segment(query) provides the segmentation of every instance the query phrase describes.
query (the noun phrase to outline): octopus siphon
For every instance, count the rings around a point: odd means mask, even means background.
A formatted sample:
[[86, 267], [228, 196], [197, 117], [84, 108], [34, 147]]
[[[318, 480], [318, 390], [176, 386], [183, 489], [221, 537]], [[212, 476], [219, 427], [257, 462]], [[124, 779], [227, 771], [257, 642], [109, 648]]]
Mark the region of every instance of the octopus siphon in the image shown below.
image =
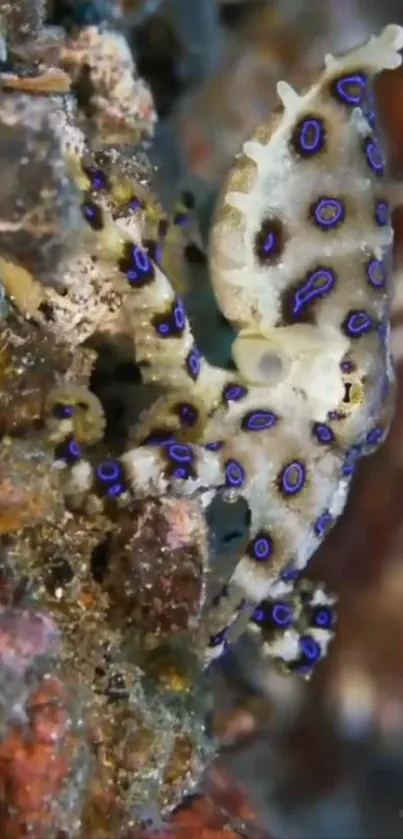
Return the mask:
[[71, 163], [82, 195], [82, 213], [87, 223], [90, 246], [100, 265], [106, 265], [131, 327], [134, 355], [145, 381], [158, 385], [164, 393], [141, 416], [130, 448], [114, 459], [101, 461], [74, 436], [74, 405], [62, 399], [52, 401], [53, 416], [62, 426], [55, 450], [55, 463], [64, 479], [66, 494], [80, 504], [127, 506], [131, 498], [172, 496], [196, 499], [204, 511], [219, 493], [229, 503], [243, 497], [251, 513], [247, 546], [221, 591], [210, 599], [206, 613], [205, 663], [209, 663], [246, 631], [261, 643], [262, 652], [283, 670], [308, 676], [326, 653], [335, 628], [335, 598], [321, 586], [302, 579], [307, 563], [342, 513], [358, 459], [375, 451], [386, 437], [393, 414], [395, 381], [389, 343], [393, 231], [391, 221], [393, 193], [387, 174], [375, 112], [372, 84], [377, 73], [400, 66], [403, 28], [392, 25], [342, 57], [325, 56], [325, 69], [301, 95], [283, 81], [276, 86], [283, 108], [243, 146], [222, 189], [212, 227], [208, 253], [212, 285], [220, 310], [237, 331], [232, 351], [235, 371], [211, 366], [196, 346], [182, 300], [162, 269], [157, 250], [130, 233], [111, 212], [108, 202], [109, 181], [102, 167], [84, 165], [81, 155]]

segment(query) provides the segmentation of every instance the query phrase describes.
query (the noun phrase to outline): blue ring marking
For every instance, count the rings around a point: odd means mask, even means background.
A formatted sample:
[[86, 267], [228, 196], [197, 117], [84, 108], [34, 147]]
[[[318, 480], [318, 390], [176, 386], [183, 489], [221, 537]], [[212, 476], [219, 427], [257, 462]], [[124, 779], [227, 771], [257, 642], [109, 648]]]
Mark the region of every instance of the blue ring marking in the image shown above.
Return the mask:
[[179, 417], [183, 424], [191, 428], [197, 423], [198, 419], [198, 411], [192, 404], [188, 403], [182, 403], [178, 406], [177, 410]]
[[350, 338], [358, 338], [374, 330], [374, 320], [364, 311], [357, 311], [359, 310], [349, 312], [342, 325], [345, 332]]
[[332, 291], [336, 284], [337, 278], [335, 273], [329, 269], [321, 267], [315, 270], [298, 290], [294, 293], [293, 313], [298, 314], [308, 304], [314, 299], [319, 297], [324, 297]]
[[247, 431], [263, 431], [271, 428], [277, 424], [278, 418], [272, 411], [255, 410], [249, 412], [242, 418], [241, 425], [242, 430]]
[[55, 460], [62, 460], [68, 465], [73, 465], [79, 461], [82, 457], [82, 452], [80, 447], [74, 439], [71, 438], [67, 440], [56, 446], [55, 451]]
[[372, 259], [369, 263], [367, 267], [367, 275], [368, 281], [373, 287], [377, 289], [384, 288], [387, 282], [387, 271], [384, 260]]
[[365, 142], [365, 152], [367, 161], [369, 166], [374, 173], [379, 176], [381, 176], [385, 173], [386, 162], [382, 152], [376, 140], [372, 138], [368, 138]]
[[122, 469], [119, 463], [112, 461], [107, 461], [103, 463], [96, 467], [96, 473], [100, 480], [104, 482], [113, 482], [122, 475]]
[[330, 629], [334, 626], [335, 618], [335, 614], [334, 609], [326, 605], [322, 606], [319, 605], [312, 608], [310, 621], [312, 626], [316, 628], [326, 629]]
[[331, 515], [328, 511], [324, 511], [319, 517], [314, 524], [314, 531], [316, 536], [323, 538], [328, 533], [330, 529], [333, 524], [333, 519]]
[[368, 82], [366, 75], [363, 73], [358, 72], [353, 74], [339, 78], [335, 82], [335, 90], [338, 97], [343, 103], [349, 106], [356, 107], [362, 105]]
[[283, 470], [280, 477], [281, 488], [288, 495], [294, 495], [299, 493], [304, 487], [306, 479], [306, 470], [305, 465], [297, 461], [293, 461], [286, 466]]
[[241, 464], [237, 461], [233, 459], [230, 459], [225, 462], [225, 466], [226, 486], [233, 487], [242, 487], [246, 479], [246, 473], [244, 469]]
[[283, 627], [287, 627], [291, 626], [293, 622], [294, 614], [292, 607], [288, 604], [276, 603], [273, 608], [272, 613], [272, 617], [274, 622], [279, 626]]
[[192, 463], [194, 458], [192, 449], [188, 446], [182, 443], [175, 443], [168, 443], [166, 449], [168, 457], [173, 461], [180, 464], [183, 463]]
[[[344, 220], [346, 213], [343, 202], [335, 198], [321, 198], [312, 208], [315, 220], [318, 226], [325, 230], [337, 228]], [[322, 215], [329, 209], [335, 212], [330, 219]]]
[[[316, 154], [323, 148], [324, 138], [324, 129], [322, 121], [314, 118], [307, 118], [301, 123], [299, 142], [300, 142], [302, 151], [306, 154]], [[307, 136], [310, 132], [313, 136], [310, 142]]]
[[179, 299], [173, 300], [173, 302], [169, 310], [162, 314], [157, 314], [152, 317], [151, 322], [155, 329], [161, 338], [172, 337], [181, 337], [186, 327], [186, 314], [182, 303]]
[[321, 656], [321, 648], [319, 644], [310, 636], [301, 636], [299, 640], [299, 644], [300, 650], [304, 658], [308, 659], [312, 664], [319, 660]]
[[375, 209], [375, 221], [377, 225], [382, 227], [390, 225], [390, 208], [388, 202], [383, 200], [376, 202]]
[[185, 360], [185, 364], [187, 371], [192, 379], [195, 380], [197, 379], [200, 373], [201, 367], [201, 361], [202, 357], [197, 347], [194, 345], [189, 352]]
[[376, 427], [369, 431], [366, 437], [366, 444], [371, 445], [378, 445], [383, 439], [385, 435], [385, 429], [381, 427]]
[[74, 407], [69, 405], [65, 405], [60, 403], [54, 405], [52, 413], [56, 418], [61, 420], [71, 418], [74, 414]]
[[312, 429], [314, 435], [318, 441], [323, 444], [330, 444], [334, 443], [335, 439], [335, 435], [331, 427], [323, 423], [315, 422]]
[[244, 398], [247, 394], [248, 390], [245, 386], [235, 383], [230, 383], [225, 386], [223, 390], [222, 397], [223, 401], [227, 402], [234, 401], [238, 401]]
[[260, 530], [250, 542], [247, 548], [247, 553], [254, 559], [258, 561], [267, 561], [272, 557], [274, 550], [273, 541], [269, 533], [266, 533]]

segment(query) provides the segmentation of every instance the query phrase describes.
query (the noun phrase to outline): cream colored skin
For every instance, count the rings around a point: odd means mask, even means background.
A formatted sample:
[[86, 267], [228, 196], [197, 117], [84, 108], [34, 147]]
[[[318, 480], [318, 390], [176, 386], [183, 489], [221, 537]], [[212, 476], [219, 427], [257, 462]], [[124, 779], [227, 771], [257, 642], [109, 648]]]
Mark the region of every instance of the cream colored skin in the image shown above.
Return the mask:
[[[132, 331], [135, 354], [146, 380], [159, 384], [168, 392], [144, 416], [136, 434], [138, 445], [120, 458], [129, 488], [118, 503], [124, 503], [128, 493], [147, 495], [175, 494], [197, 496], [205, 506], [223, 485], [230, 501], [243, 495], [252, 511], [249, 543], [222, 596], [210, 611], [209, 624], [213, 632], [230, 623], [229, 641], [243, 631], [257, 603], [298, 594], [294, 581], [281, 579], [288, 565], [301, 571], [345, 506], [352, 469], [344, 467], [352, 446], [361, 445], [363, 455], [375, 449], [387, 433], [393, 406], [393, 372], [389, 348], [390, 267], [386, 265], [387, 286], [375, 289], [365, 278], [368, 257], [379, 260], [389, 253], [394, 235], [388, 218], [382, 226], [375, 223], [375, 202], [388, 200], [388, 183], [369, 168], [363, 148], [373, 132], [359, 107], [347, 107], [329, 94], [332, 79], [362, 72], [370, 79], [383, 69], [400, 66], [403, 29], [390, 25], [377, 37], [342, 58], [326, 57], [326, 69], [316, 83], [301, 97], [282, 81], [277, 88], [285, 109], [273, 128], [257, 130], [254, 138], [245, 144], [224, 188], [212, 230], [210, 255], [212, 283], [220, 308], [239, 330], [233, 351], [239, 375], [212, 367], [202, 357], [189, 368], [189, 355], [195, 348], [189, 323], [169, 281], [155, 264], [145, 262], [140, 243], [136, 243], [104, 213], [103, 230], [95, 234], [93, 247], [99, 259], [111, 262], [111, 277], [122, 295]], [[330, 267], [338, 278], [332, 292], [310, 304], [313, 315], [309, 323], [283, 322], [285, 292], [317, 265]], [[306, 158], [290, 152], [290, 141], [301, 118], [312, 115], [325, 121], [325, 149]], [[284, 225], [285, 243], [275, 264], [258, 263], [254, 243], [263, 221], [274, 217]], [[324, 195], [345, 201], [345, 218], [339, 228], [323, 231], [307, 216], [310, 205]], [[264, 643], [265, 651], [290, 663], [299, 657], [299, 630], [294, 627]], [[130, 242], [139, 248], [140, 264], [151, 272], [147, 283], [128, 283], [126, 274], [115, 265]], [[352, 337], [341, 327], [349, 313], [364, 311], [377, 326], [359, 337]], [[81, 463], [71, 469], [70, 492], [92, 493], [95, 472]], [[148, 434], [162, 427], [171, 431], [184, 448], [175, 451], [166, 446], [141, 445]], [[177, 335], [158, 334], [155, 322], [180, 305]], [[173, 476], [172, 452], [193, 460], [186, 478]], [[178, 404], [193, 408], [198, 417], [190, 425], [178, 415]], [[299, 463], [286, 473], [295, 483], [288, 495], [280, 483], [285, 470], [291, 464]], [[321, 649], [324, 655], [331, 631], [315, 629]], [[331, 441], [319, 440], [313, 423], [326, 424]], [[207, 660], [222, 652], [222, 639], [216, 639], [207, 652]], [[265, 562], [261, 556], [264, 538], [270, 539], [271, 555]], [[302, 467], [305, 472], [304, 486], [297, 492], [295, 482]], [[265, 420], [268, 428], [250, 429], [252, 412], [256, 422]], [[214, 450], [204, 447], [219, 440], [222, 448]], [[325, 513], [327, 525], [317, 529]], [[340, 368], [347, 360], [354, 369]], [[253, 623], [253, 634], [262, 631]]]

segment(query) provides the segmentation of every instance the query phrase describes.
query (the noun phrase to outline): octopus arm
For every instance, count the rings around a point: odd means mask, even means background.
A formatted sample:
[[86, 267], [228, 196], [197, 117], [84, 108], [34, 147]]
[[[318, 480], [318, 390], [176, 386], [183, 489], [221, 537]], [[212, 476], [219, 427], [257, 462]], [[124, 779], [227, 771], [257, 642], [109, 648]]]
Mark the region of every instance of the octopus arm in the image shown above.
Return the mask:
[[99, 206], [92, 198], [84, 196], [82, 211], [91, 229], [91, 250], [96, 259], [110, 264], [110, 275], [116, 288], [122, 296], [124, 311], [130, 326], [136, 359], [141, 369], [144, 380], [174, 390], [185, 390], [207, 402], [217, 400], [224, 383], [228, 378], [228, 373], [207, 363], [196, 346], [182, 300], [176, 293], [171, 283], [157, 264], [150, 258], [145, 247], [115, 223], [106, 210]]

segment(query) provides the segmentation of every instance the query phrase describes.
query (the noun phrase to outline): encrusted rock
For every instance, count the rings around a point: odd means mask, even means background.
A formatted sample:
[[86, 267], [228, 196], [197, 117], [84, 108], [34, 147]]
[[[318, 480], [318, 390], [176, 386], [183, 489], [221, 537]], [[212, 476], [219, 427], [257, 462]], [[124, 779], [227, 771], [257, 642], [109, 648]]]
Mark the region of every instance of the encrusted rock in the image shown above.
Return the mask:
[[110, 559], [105, 585], [111, 599], [112, 607], [119, 616], [119, 620], [128, 620], [144, 637], [145, 642], [155, 644], [196, 627], [205, 598], [205, 575], [208, 553], [206, 523], [196, 503], [177, 499], [164, 499], [160, 502], [146, 501], [122, 518], [119, 529], [111, 534], [108, 552]]
[[0, 156], [8, 165], [2, 169], [2, 187], [0, 197], [0, 230], [1, 236], [0, 255], [3, 260], [0, 277], [11, 295], [16, 291], [7, 273], [7, 264], [22, 266], [36, 281], [52, 284], [56, 266], [76, 245], [77, 232], [82, 224], [79, 193], [67, 173], [66, 162], [63, 156], [61, 141], [54, 129], [52, 121], [55, 104], [52, 97], [39, 96], [34, 97], [21, 93], [8, 92], [2, 94], [0, 105]]

